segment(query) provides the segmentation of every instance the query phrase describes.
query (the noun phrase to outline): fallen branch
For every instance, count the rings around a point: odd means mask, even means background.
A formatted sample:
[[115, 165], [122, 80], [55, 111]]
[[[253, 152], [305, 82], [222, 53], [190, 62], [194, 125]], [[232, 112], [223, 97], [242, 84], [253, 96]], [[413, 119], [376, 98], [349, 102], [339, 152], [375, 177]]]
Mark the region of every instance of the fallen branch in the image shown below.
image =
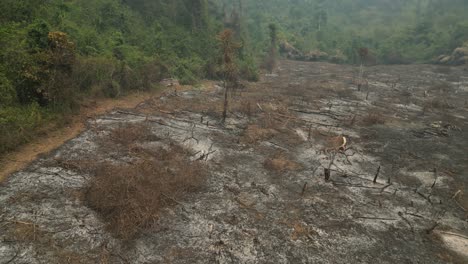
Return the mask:
[[410, 227], [412, 233], [414, 233], [414, 228], [411, 223], [408, 219], [404, 217], [402, 212], [398, 212], [398, 214]]
[[261, 104], [257, 103], [258, 108], [263, 112], [264, 111], [260, 105]]
[[396, 221], [399, 220], [394, 218], [390, 218], [374, 217], [369, 217], [361, 216], [359, 217], [355, 217], [355, 219], [361, 219], [376, 220], [381, 220], [392, 221]]
[[19, 254], [19, 250], [16, 250], [15, 255], [9, 260], [4, 263], [7, 264], [11, 263], [16, 259]]
[[460, 234], [449, 232], [442, 231], [438, 231], [439, 233], [446, 234], [459, 237], [465, 239], [467, 239], [468, 241], [468, 237]]
[[357, 184], [348, 183], [339, 181], [333, 181], [333, 184], [336, 185], [346, 186], [358, 188], [372, 189], [376, 189], [380, 190], [381, 188], [370, 186], [368, 186]]
[[427, 234], [431, 234], [439, 225], [439, 223], [437, 222], [435, 223], [428, 229], [426, 231]]

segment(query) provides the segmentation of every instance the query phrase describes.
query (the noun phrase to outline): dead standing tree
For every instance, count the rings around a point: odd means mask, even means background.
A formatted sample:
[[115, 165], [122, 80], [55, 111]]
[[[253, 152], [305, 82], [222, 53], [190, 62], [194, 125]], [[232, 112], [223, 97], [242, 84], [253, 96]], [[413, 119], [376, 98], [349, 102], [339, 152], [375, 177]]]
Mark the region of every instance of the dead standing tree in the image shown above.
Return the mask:
[[270, 38], [271, 44], [270, 49], [264, 63], [265, 69], [270, 73], [272, 73], [276, 65], [277, 57], [278, 36], [278, 30], [276, 25], [274, 24], [270, 24], [269, 26], [270, 34]]
[[368, 48], [362, 47], [363, 48], [359, 48], [358, 52], [360, 59], [360, 65], [358, 81], [358, 91], [361, 91], [362, 84], [363, 86], [365, 82], [363, 79], [364, 73], [364, 62], [369, 54], [369, 52]]
[[224, 102], [222, 118], [222, 122], [224, 123], [226, 119], [227, 115], [229, 95], [231, 88], [235, 88], [238, 84], [238, 68], [235, 61], [235, 57], [237, 53], [237, 50], [242, 46], [234, 41], [234, 35], [233, 31], [229, 29], [226, 29], [218, 35], [218, 41], [219, 41], [222, 53], [222, 71], [223, 81], [225, 89], [224, 98]]

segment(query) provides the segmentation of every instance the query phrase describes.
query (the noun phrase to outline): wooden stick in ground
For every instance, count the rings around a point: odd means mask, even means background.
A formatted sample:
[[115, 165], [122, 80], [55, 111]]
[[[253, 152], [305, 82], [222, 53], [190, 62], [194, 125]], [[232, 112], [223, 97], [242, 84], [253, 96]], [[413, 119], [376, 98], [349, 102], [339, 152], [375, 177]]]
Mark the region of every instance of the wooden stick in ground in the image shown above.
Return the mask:
[[330, 179], [330, 169], [326, 168], [324, 168], [325, 181], [327, 181], [327, 183]]
[[302, 189], [301, 196], [304, 196], [305, 192], [307, 188], [308, 183], [306, 182], [305, 182]]
[[380, 165], [377, 170], [377, 172], [374, 178], [373, 183], [377, 183], [377, 179], [380, 173], [381, 167]]
[[312, 124], [310, 124], [309, 127], [308, 132], [308, 136], [307, 141], [310, 141], [311, 137]]
[[330, 180], [331, 172], [331, 166], [333, 165], [335, 157], [336, 157], [336, 153], [338, 152], [334, 151], [331, 157], [330, 162], [328, 166], [328, 168], [324, 168], [324, 171], [325, 181], [329, 182], [328, 181]]
[[431, 187], [432, 190], [435, 186], [438, 178], [438, 175], [437, 168], [434, 168], [434, 177], [435, 179]]

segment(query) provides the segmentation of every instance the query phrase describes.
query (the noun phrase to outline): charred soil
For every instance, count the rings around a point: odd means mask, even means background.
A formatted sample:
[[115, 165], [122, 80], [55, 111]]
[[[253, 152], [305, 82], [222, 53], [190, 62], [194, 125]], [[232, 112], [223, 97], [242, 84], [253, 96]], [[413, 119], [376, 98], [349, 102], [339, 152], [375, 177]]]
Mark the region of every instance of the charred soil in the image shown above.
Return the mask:
[[377, 260], [381, 263], [466, 263], [468, 248], [468, 176], [468, 102], [468, 72], [462, 67], [444, 67], [427, 65], [377, 66], [365, 68], [365, 82], [357, 79], [359, 68], [325, 63], [281, 61], [275, 73], [263, 76], [261, 81], [233, 91], [227, 123], [221, 124], [223, 88], [171, 91], [140, 104], [132, 110], [116, 110], [88, 122], [86, 130], [51, 153], [11, 176], [0, 186], [0, 263], [373, 263]]

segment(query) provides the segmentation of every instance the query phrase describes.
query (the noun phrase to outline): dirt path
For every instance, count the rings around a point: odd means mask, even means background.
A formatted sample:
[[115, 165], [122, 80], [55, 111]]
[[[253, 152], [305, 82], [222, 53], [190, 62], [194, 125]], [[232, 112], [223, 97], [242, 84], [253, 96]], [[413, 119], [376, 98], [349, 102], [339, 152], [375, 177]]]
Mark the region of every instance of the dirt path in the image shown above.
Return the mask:
[[[125, 111], [114, 110], [89, 121], [87, 129], [55, 150], [9, 177], [0, 189], [0, 263], [62, 263], [65, 258], [71, 263], [315, 263], [429, 263], [467, 263], [468, 239], [467, 187], [468, 111], [468, 73], [462, 67], [452, 68], [427, 65], [379, 66], [366, 68], [368, 84], [359, 89], [356, 80], [358, 68], [334, 64], [282, 61], [276, 73], [263, 76], [261, 81], [234, 92], [226, 124], [221, 123], [223, 89], [188, 89], [179, 93], [165, 93]], [[86, 204], [87, 186], [96, 174], [93, 168], [102, 163], [121, 165], [144, 161], [144, 154], [164, 147], [169, 142], [175, 142], [190, 153], [190, 160], [202, 160], [211, 173], [202, 189], [186, 195], [164, 208], [157, 219], [146, 227], [131, 241], [117, 239], [109, 230], [106, 220]], [[147, 127], [147, 134], [132, 141], [124, 150], [112, 140], [112, 135], [123, 127], [137, 128]]]
[[36, 138], [31, 142], [20, 147], [16, 150], [5, 155], [0, 160], [0, 182], [4, 181], [7, 176], [19, 170], [23, 169], [39, 157], [47, 154], [64, 144], [67, 141], [75, 137], [84, 131], [86, 127], [86, 123], [97, 116], [104, 114], [116, 108], [127, 109], [135, 108], [138, 104], [155, 96], [159, 95], [164, 91], [160, 90], [152, 92], [139, 92], [133, 93], [127, 96], [116, 99], [101, 99], [83, 104], [79, 114], [72, 117], [68, 125], [62, 128], [48, 132], [47, 135]]

